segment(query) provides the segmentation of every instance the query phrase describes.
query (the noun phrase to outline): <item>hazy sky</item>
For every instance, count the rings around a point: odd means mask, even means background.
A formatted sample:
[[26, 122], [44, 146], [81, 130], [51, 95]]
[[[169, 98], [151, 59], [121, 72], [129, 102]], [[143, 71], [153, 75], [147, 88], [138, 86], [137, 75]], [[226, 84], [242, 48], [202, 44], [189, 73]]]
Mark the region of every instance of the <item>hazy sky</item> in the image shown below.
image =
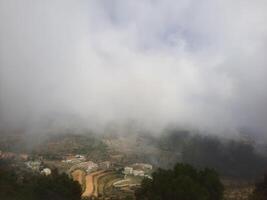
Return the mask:
[[169, 124], [187, 125], [202, 129], [219, 130], [237, 130], [244, 127], [267, 133], [267, 0], [261, 0], [87, 0], [0, 0], [0, 127], [9, 127], [14, 128], [25, 127], [32, 129], [49, 126], [72, 126], [101, 127], [110, 122], [126, 122], [132, 120], [147, 127], [163, 127]]

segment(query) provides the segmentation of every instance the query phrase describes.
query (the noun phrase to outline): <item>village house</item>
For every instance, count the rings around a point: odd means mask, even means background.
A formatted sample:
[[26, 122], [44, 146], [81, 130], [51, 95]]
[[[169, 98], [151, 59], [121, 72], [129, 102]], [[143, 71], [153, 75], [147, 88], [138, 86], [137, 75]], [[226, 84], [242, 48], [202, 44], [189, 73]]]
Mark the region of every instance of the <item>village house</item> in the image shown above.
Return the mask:
[[80, 160], [81, 161], [85, 161], [86, 159], [84, 155], [75, 155], [75, 158]]
[[42, 173], [43, 175], [47, 176], [51, 174], [51, 170], [49, 168], [45, 168], [41, 171], [41, 175]]
[[148, 170], [152, 170], [153, 168], [154, 167], [150, 164], [142, 163], [136, 163], [132, 165], [134, 169]]
[[62, 159], [62, 162], [75, 164], [80, 163], [86, 161], [86, 160], [85, 156], [81, 155], [67, 155], [63, 161]]
[[136, 163], [130, 166], [126, 166], [124, 169], [123, 174], [127, 175], [140, 176], [144, 177], [146, 174], [147, 173], [153, 169], [152, 165], [143, 163]]
[[126, 175], [131, 175], [133, 172], [133, 168], [131, 167], [125, 167], [123, 173]]
[[41, 163], [40, 161], [28, 161], [27, 163], [26, 161], [26, 166], [33, 170], [34, 171], [40, 171]]
[[132, 174], [135, 176], [145, 176], [145, 174], [143, 170], [133, 170]]

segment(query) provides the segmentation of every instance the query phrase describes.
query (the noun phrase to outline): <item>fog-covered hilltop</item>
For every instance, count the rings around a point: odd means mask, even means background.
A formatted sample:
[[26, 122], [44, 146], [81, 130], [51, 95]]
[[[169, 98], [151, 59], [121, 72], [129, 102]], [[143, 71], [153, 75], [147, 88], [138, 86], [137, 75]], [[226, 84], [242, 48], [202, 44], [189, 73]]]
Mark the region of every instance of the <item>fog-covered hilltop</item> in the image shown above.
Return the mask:
[[216, 169], [222, 176], [249, 179], [254, 179], [264, 174], [267, 168], [266, 145], [261, 144], [260, 149], [252, 138], [243, 135], [234, 139], [177, 129], [168, 129], [157, 135], [141, 131], [134, 133], [118, 133], [112, 132], [100, 134], [95, 134], [91, 132], [78, 133], [72, 132], [65, 132], [54, 134], [46, 134], [42, 136], [23, 134], [13, 134], [11, 133], [3, 135], [0, 140], [0, 150], [6, 152], [26, 153], [43, 157], [49, 159], [59, 159], [69, 154], [84, 154], [91, 159], [99, 161], [104, 161], [114, 155], [122, 155], [124, 163], [142, 162], [149, 163], [156, 167], [160, 167], [168, 169], [173, 167], [175, 163], [180, 162], [191, 164], [198, 168], [203, 168], [208, 167]]

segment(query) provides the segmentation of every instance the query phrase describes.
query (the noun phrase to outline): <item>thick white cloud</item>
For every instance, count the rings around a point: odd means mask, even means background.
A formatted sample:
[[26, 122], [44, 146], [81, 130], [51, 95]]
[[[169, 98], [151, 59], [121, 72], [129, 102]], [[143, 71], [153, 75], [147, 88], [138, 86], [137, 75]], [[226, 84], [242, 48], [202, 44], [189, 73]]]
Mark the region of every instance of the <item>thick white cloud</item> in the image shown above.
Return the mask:
[[30, 128], [42, 126], [46, 118], [64, 121], [61, 116], [72, 116], [70, 121], [78, 121], [88, 127], [103, 126], [110, 121], [121, 122], [133, 120], [147, 127], [163, 127], [169, 124], [187, 125], [202, 129], [221, 130], [232, 130], [247, 127], [263, 132], [267, 130], [267, 97], [266, 88], [267, 60], [266, 56], [267, 48], [267, 12], [267, 2], [263, 0], [235, 0], [205, 0], [201, 1], [185, 0], [136, 0], [125, 1], [121, 0], [70, 1], [62, 0], [51, 1], [31, 0], [0, 0], [0, 125], [13, 127], [22, 126]]

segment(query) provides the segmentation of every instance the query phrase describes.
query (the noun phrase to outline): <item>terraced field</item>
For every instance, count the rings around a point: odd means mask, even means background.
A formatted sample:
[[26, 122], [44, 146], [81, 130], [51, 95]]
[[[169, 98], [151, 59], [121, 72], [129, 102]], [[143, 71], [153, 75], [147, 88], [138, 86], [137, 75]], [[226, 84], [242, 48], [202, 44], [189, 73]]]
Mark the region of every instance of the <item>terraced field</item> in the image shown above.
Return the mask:
[[[119, 181], [123, 181], [125, 176], [115, 171], [108, 171], [102, 170], [91, 173], [87, 175], [86, 176], [86, 172], [80, 169], [76, 169], [78, 170], [74, 170], [71, 174], [74, 180], [78, 181], [81, 185], [83, 189], [84, 193], [83, 191], [82, 197], [106, 197], [122, 195], [128, 194], [132, 192], [129, 187], [123, 189], [123, 192], [120, 187], [114, 187], [114, 183]], [[134, 180], [130, 178], [128, 179], [129, 185], [135, 185], [138, 181], [140, 185], [140, 181]], [[136, 177], [133, 177], [133, 179], [136, 179]], [[126, 191], [127, 188], [130, 190]]]
[[113, 189], [113, 183], [119, 180], [122, 180], [123, 178], [123, 176], [115, 172], [109, 172], [98, 178], [98, 195], [105, 196], [107, 196], [107, 191], [112, 191]]
[[111, 173], [112, 172], [103, 172], [101, 173], [100, 173], [94, 176], [93, 182], [94, 186], [93, 196], [94, 195], [96, 197], [100, 196], [99, 195], [99, 180], [100, 178], [105, 176]]
[[97, 185], [97, 184], [95, 185], [94, 183], [95, 176], [96, 176], [104, 172], [103, 170], [101, 171], [97, 171], [85, 176], [86, 187], [84, 193], [83, 192], [82, 197], [91, 197], [91, 196], [96, 194], [94, 190], [95, 190], [95, 186], [98, 186]]

